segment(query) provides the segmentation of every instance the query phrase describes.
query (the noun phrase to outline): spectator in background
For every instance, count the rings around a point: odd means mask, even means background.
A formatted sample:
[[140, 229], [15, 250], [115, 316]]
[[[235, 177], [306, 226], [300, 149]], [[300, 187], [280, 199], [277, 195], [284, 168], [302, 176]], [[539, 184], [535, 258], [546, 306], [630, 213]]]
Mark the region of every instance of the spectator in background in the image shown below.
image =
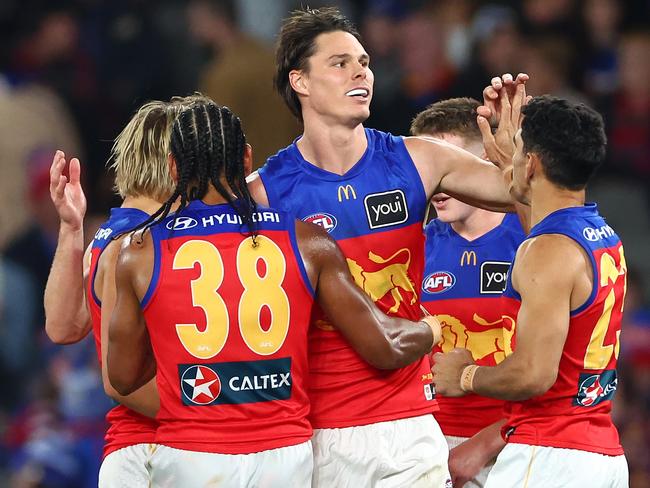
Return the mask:
[[231, 0], [191, 0], [187, 10], [190, 32], [197, 41], [208, 46], [213, 52], [214, 57], [202, 73], [198, 89], [221, 105], [228, 106], [241, 117], [246, 137], [254, 151], [254, 160], [259, 166], [270, 156], [290, 143], [299, 133], [298, 123], [283, 104], [273, 87], [272, 81], [275, 69], [273, 52], [264, 45], [242, 33], [237, 26], [235, 2]]
[[548, 94], [563, 98], [575, 103], [583, 103], [588, 104], [588, 100], [580, 93], [572, 88], [569, 81], [569, 70], [573, 62], [574, 54], [571, 44], [562, 37], [551, 36], [529, 39], [524, 46], [521, 55], [521, 71], [528, 73], [531, 77], [527, 85], [527, 92], [534, 96]]
[[517, 18], [514, 11], [507, 7], [495, 5], [487, 5], [480, 8], [475, 15], [471, 30], [472, 34], [473, 53], [470, 61], [465, 68], [460, 72], [454, 85], [452, 95], [458, 97], [470, 96], [478, 99], [482, 99], [483, 80], [490, 79], [494, 76], [509, 72], [516, 73], [522, 71], [519, 67], [521, 38], [517, 26]]
[[583, 3], [582, 14], [584, 33], [582, 40], [583, 45], [580, 49], [581, 54], [578, 66], [582, 71], [580, 83], [589, 95], [596, 98], [612, 94], [616, 88], [617, 74], [617, 52], [618, 30], [622, 15], [622, 3], [617, 0], [587, 0]]
[[618, 170], [624, 170], [631, 176], [645, 183], [650, 193], [650, 82], [650, 30], [629, 32], [623, 35], [619, 44], [619, 88], [603, 110], [609, 123], [609, 139], [612, 164]]

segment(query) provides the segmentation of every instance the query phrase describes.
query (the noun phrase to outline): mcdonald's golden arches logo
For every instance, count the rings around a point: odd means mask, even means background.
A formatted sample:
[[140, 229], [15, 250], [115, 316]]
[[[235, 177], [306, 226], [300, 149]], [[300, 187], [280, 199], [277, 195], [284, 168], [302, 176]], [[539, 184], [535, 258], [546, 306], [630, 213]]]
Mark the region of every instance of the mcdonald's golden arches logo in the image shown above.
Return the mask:
[[461, 266], [470, 265], [476, 266], [477, 262], [477, 257], [475, 251], [464, 251], [461, 257], [460, 264]]
[[342, 202], [343, 196], [344, 196], [346, 200], [349, 200], [351, 196], [355, 201], [357, 198], [356, 192], [352, 185], [348, 184], [347, 185], [338, 187], [337, 195], [339, 203], [340, 202]]

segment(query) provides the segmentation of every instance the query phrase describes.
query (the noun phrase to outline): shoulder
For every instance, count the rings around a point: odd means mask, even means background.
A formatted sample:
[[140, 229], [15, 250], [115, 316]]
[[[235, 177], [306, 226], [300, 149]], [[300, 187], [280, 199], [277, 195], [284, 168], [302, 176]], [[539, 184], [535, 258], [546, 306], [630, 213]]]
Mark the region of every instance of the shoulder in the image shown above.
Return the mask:
[[550, 284], [560, 285], [564, 283], [572, 282], [576, 275], [585, 265], [585, 252], [577, 242], [569, 237], [561, 234], [543, 234], [528, 239], [523, 242], [517, 251], [513, 273], [513, 282], [522, 280], [536, 282], [544, 281]]
[[267, 206], [269, 205], [269, 202], [265, 186], [260, 175], [259, 171], [255, 171], [246, 178], [248, 189], [256, 203], [260, 205]]

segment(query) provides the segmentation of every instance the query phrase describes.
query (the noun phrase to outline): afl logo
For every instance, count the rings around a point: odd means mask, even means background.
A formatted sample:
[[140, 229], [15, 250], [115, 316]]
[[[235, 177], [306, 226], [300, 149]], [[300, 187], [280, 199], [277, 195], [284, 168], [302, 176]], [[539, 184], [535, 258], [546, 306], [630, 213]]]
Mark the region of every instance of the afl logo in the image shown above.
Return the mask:
[[315, 224], [320, 226], [325, 229], [328, 233], [332, 232], [337, 226], [337, 222], [336, 218], [332, 215], [327, 213], [317, 213], [306, 217], [302, 219], [303, 221]]
[[445, 292], [453, 287], [456, 280], [454, 274], [444, 271], [438, 271], [427, 276], [423, 282], [422, 288], [425, 293], [434, 294]]
[[186, 230], [194, 227], [198, 225], [198, 222], [194, 219], [190, 217], [177, 217], [168, 222], [165, 226], [170, 230]]

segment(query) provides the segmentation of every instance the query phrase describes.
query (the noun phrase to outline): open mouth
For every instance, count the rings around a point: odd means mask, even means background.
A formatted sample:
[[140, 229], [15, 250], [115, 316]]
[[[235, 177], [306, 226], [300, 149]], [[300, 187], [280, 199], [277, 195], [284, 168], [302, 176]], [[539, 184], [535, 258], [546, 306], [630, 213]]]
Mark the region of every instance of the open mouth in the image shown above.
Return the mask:
[[356, 88], [351, 90], [346, 93], [346, 96], [351, 97], [353, 97], [363, 99], [367, 99], [369, 95], [369, 90], [364, 88]]
[[435, 204], [441, 204], [447, 201], [450, 197], [446, 195], [434, 195], [432, 198], [432, 202]]

